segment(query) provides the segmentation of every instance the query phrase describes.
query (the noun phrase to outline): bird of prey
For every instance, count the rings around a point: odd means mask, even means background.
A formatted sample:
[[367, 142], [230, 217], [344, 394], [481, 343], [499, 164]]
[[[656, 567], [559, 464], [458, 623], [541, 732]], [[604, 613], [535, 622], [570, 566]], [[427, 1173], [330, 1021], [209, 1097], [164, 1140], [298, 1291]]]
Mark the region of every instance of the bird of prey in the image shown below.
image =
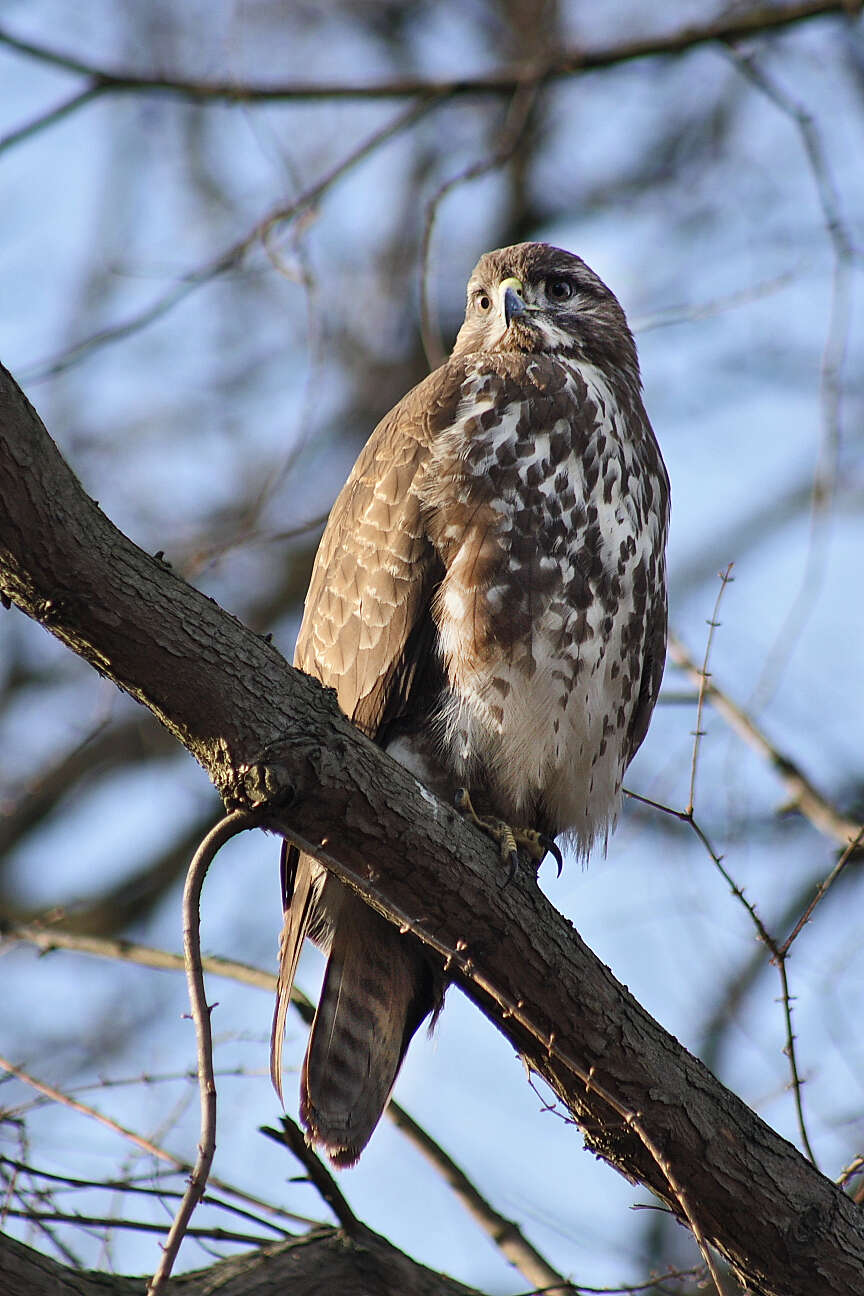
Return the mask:
[[[373, 432], [333, 507], [315, 560], [294, 664], [336, 691], [342, 712], [438, 796], [457, 803], [509, 850], [522, 846], [536, 860], [559, 834], [583, 856], [614, 824], [625, 770], [645, 736], [662, 678], [666, 636], [665, 552], [669, 503], [668, 475], [643, 405], [636, 346], [617, 298], [578, 256], [544, 243], [522, 243], [483, 255], [468, 282], [466, 315], [449, 358], [399, 402]], [[271, 1061], [273, 1081], [281, 1096], [281, 1053], [287, 1004], [304, 935], [330, 953], [302, 1072], [300, 1114], [309, 1136], [338, 1166], [355, 1163], [380, 1119], [411, 1037], [425, 1017], [441, 1008], [442, 976], [417, 940], [398, 931], [311, 858], [286, 844], [281, 871], [285, 911]]]

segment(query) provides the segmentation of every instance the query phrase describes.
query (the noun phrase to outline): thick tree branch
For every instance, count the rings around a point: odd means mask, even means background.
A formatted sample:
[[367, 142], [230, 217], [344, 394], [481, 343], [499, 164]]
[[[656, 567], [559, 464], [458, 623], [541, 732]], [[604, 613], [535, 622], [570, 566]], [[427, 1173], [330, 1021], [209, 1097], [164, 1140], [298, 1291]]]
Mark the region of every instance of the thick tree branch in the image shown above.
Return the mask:
[[[322, 1292], [337, 1294], [362, 1292], [380, 1296], [479, 1296], [479, 1292], [413, 1262], [380, 1236], [364, 1228], [350, 1238], [341, 1230], [326, 1228], [252, 1253], [223, 1260], [210, 1268], [170, 1279], [165, 1288], [166, 1296], [207, 1296], [216, 1291], [222, 1296], [286, 1296], [321, 1296]], [[145, 1296], [146, 1279], [73, 1271], [11, 1239], [0, 1238], [0, 1296]]]
[[864, 1295], [864, 1219], [851, 1201], [733, 1095], [640, 1008], [544, 897], [529, 874], [502, 889], [492, 846], [352, 728], [325, 689], [290, 668], [278, 652], [121, 535], [80, 487], [22, 394], [3, 370], [0, 392], [0, 592], [151, 710], [201, 763], [230, 806], [268, 805], [268, 825], [309, 843], [318, 855], [389, 914], [447, 953], [452, 977], [554, 1089], [584, 1132], [588, 1146], [630, 1178], [646, 1184], [682, 1219], [684, 1198], [704, 1235], [727, 1257], [754, 1293], [775, 1296]]

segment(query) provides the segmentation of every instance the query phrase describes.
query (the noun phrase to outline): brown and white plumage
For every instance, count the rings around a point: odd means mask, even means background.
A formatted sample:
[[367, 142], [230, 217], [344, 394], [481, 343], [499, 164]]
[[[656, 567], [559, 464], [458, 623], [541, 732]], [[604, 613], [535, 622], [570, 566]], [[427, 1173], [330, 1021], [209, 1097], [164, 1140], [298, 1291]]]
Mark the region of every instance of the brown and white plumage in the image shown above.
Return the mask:
[[[624, 771], [644, 737], [662, 678], [666, 628], [665, 547], [668, 519], [668, 479], [642, 402], [635, 346], [619, 303], [580, 258], [544, 244], [521, 244], [484, 255], [470, 279], [466, 317], [449, 360], [405, 397], [375, 429], [331, 512], [313, 571], [294, 663], [335, 690], [344, 713], [443, 798], [466, 786], [481, 813], [571, 839], [583, 854], [614, 823]], [[281, 1084], [281, 1036], [297, 959], [305, 934], [331, 952], [301, 1080], [301, 1119], [337, 1165], [356, 1161], [383, 1110], [412, 1034], [441, 1001], [441, 980], [419, 945], [338, 885], [314, 860], [289, 847], [282, 856], [285, 911], [272, 1059], [274, 1082]]]

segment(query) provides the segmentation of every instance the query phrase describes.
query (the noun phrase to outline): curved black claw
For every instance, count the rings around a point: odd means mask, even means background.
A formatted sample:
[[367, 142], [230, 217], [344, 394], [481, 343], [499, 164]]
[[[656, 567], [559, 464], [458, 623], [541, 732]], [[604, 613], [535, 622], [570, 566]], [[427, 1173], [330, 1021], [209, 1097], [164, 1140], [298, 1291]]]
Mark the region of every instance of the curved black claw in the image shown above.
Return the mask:
[[560, 879], [563, 869], [563, 859], [562, 854], [554, 839], [542, 833], [539, 838], [540, 843], [544, 846], [547, 853], [551, 854], [556, 863], [557, 869], [557, 875]]
[[506, 857], [508, 861], [508, 869], [507, 874], [502, 884], [502, 890], [509, 886], [513, 881], [516, 876], [519, 864], [519, 855], [518, 850], [511, 850]]
[[474, 809], [468, 788], [457, 788], [454, 798], [455, 808], [497, 843], [502, 860], [508, 862], [508, 873], [502, 887], [508, 886], [514, 880], [519, 864], [519, 852], [521, 847], [535, 866], [535, 874], [547, 853], [555, 859], [559, 878], [563, 868], [563, 857], [553, 838], [534, 829], [521, 827], [513, 828], [509, 824], [493, 815], [478, 815]]

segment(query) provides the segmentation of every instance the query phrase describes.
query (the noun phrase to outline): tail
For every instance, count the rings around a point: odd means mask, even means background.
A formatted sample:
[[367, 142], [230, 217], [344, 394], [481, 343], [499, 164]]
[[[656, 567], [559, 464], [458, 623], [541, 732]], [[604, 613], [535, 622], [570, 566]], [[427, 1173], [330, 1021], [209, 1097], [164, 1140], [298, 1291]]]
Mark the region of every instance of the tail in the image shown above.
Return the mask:
[[334, 935], [330, 957], [302, 1072], [300, 1114], [313, 1142], [321, 1144], [335, 1166], [354, 1165], [368, 1142], [386, 1106], [410, 1040], [425, 1017], [440, 1007], [441, 990], [420, 945], [400, 932], [356, 896], [347, 895]]
[[280, 862], [281, 882], [284, 916], [279, 948], [279, 966], [274, 1014], [271, 1035], [270, 1064], [271, 1079], [280, 1101], [284, 1105], [282, 1082], [282, 1055], [286, 1020], [296, 969], [304, 939], [319, 909], [325, 871], [308, 856], [300, 854], [296, 847], [283, 840]]
[[312, 1142], [321, 1145], [335, 1166], [350, 1166], [359, 1158], [384, 1111], [410, 1040], [426, 1016], [440, 1009], [443, 993], [441, 980], [415, 939], [404, 935], [351, 892], [327, 883], [326, 905], [322, 904], [323, 869], [291, 847], [283, 855], [283, 885], [286, 904], [271, 1052], [271, 1076], [281, 1099], [281, 1057], [285, 1018], [300, 947], [306, 933], [331, 950], [301, 1076], [300, 1116]]

